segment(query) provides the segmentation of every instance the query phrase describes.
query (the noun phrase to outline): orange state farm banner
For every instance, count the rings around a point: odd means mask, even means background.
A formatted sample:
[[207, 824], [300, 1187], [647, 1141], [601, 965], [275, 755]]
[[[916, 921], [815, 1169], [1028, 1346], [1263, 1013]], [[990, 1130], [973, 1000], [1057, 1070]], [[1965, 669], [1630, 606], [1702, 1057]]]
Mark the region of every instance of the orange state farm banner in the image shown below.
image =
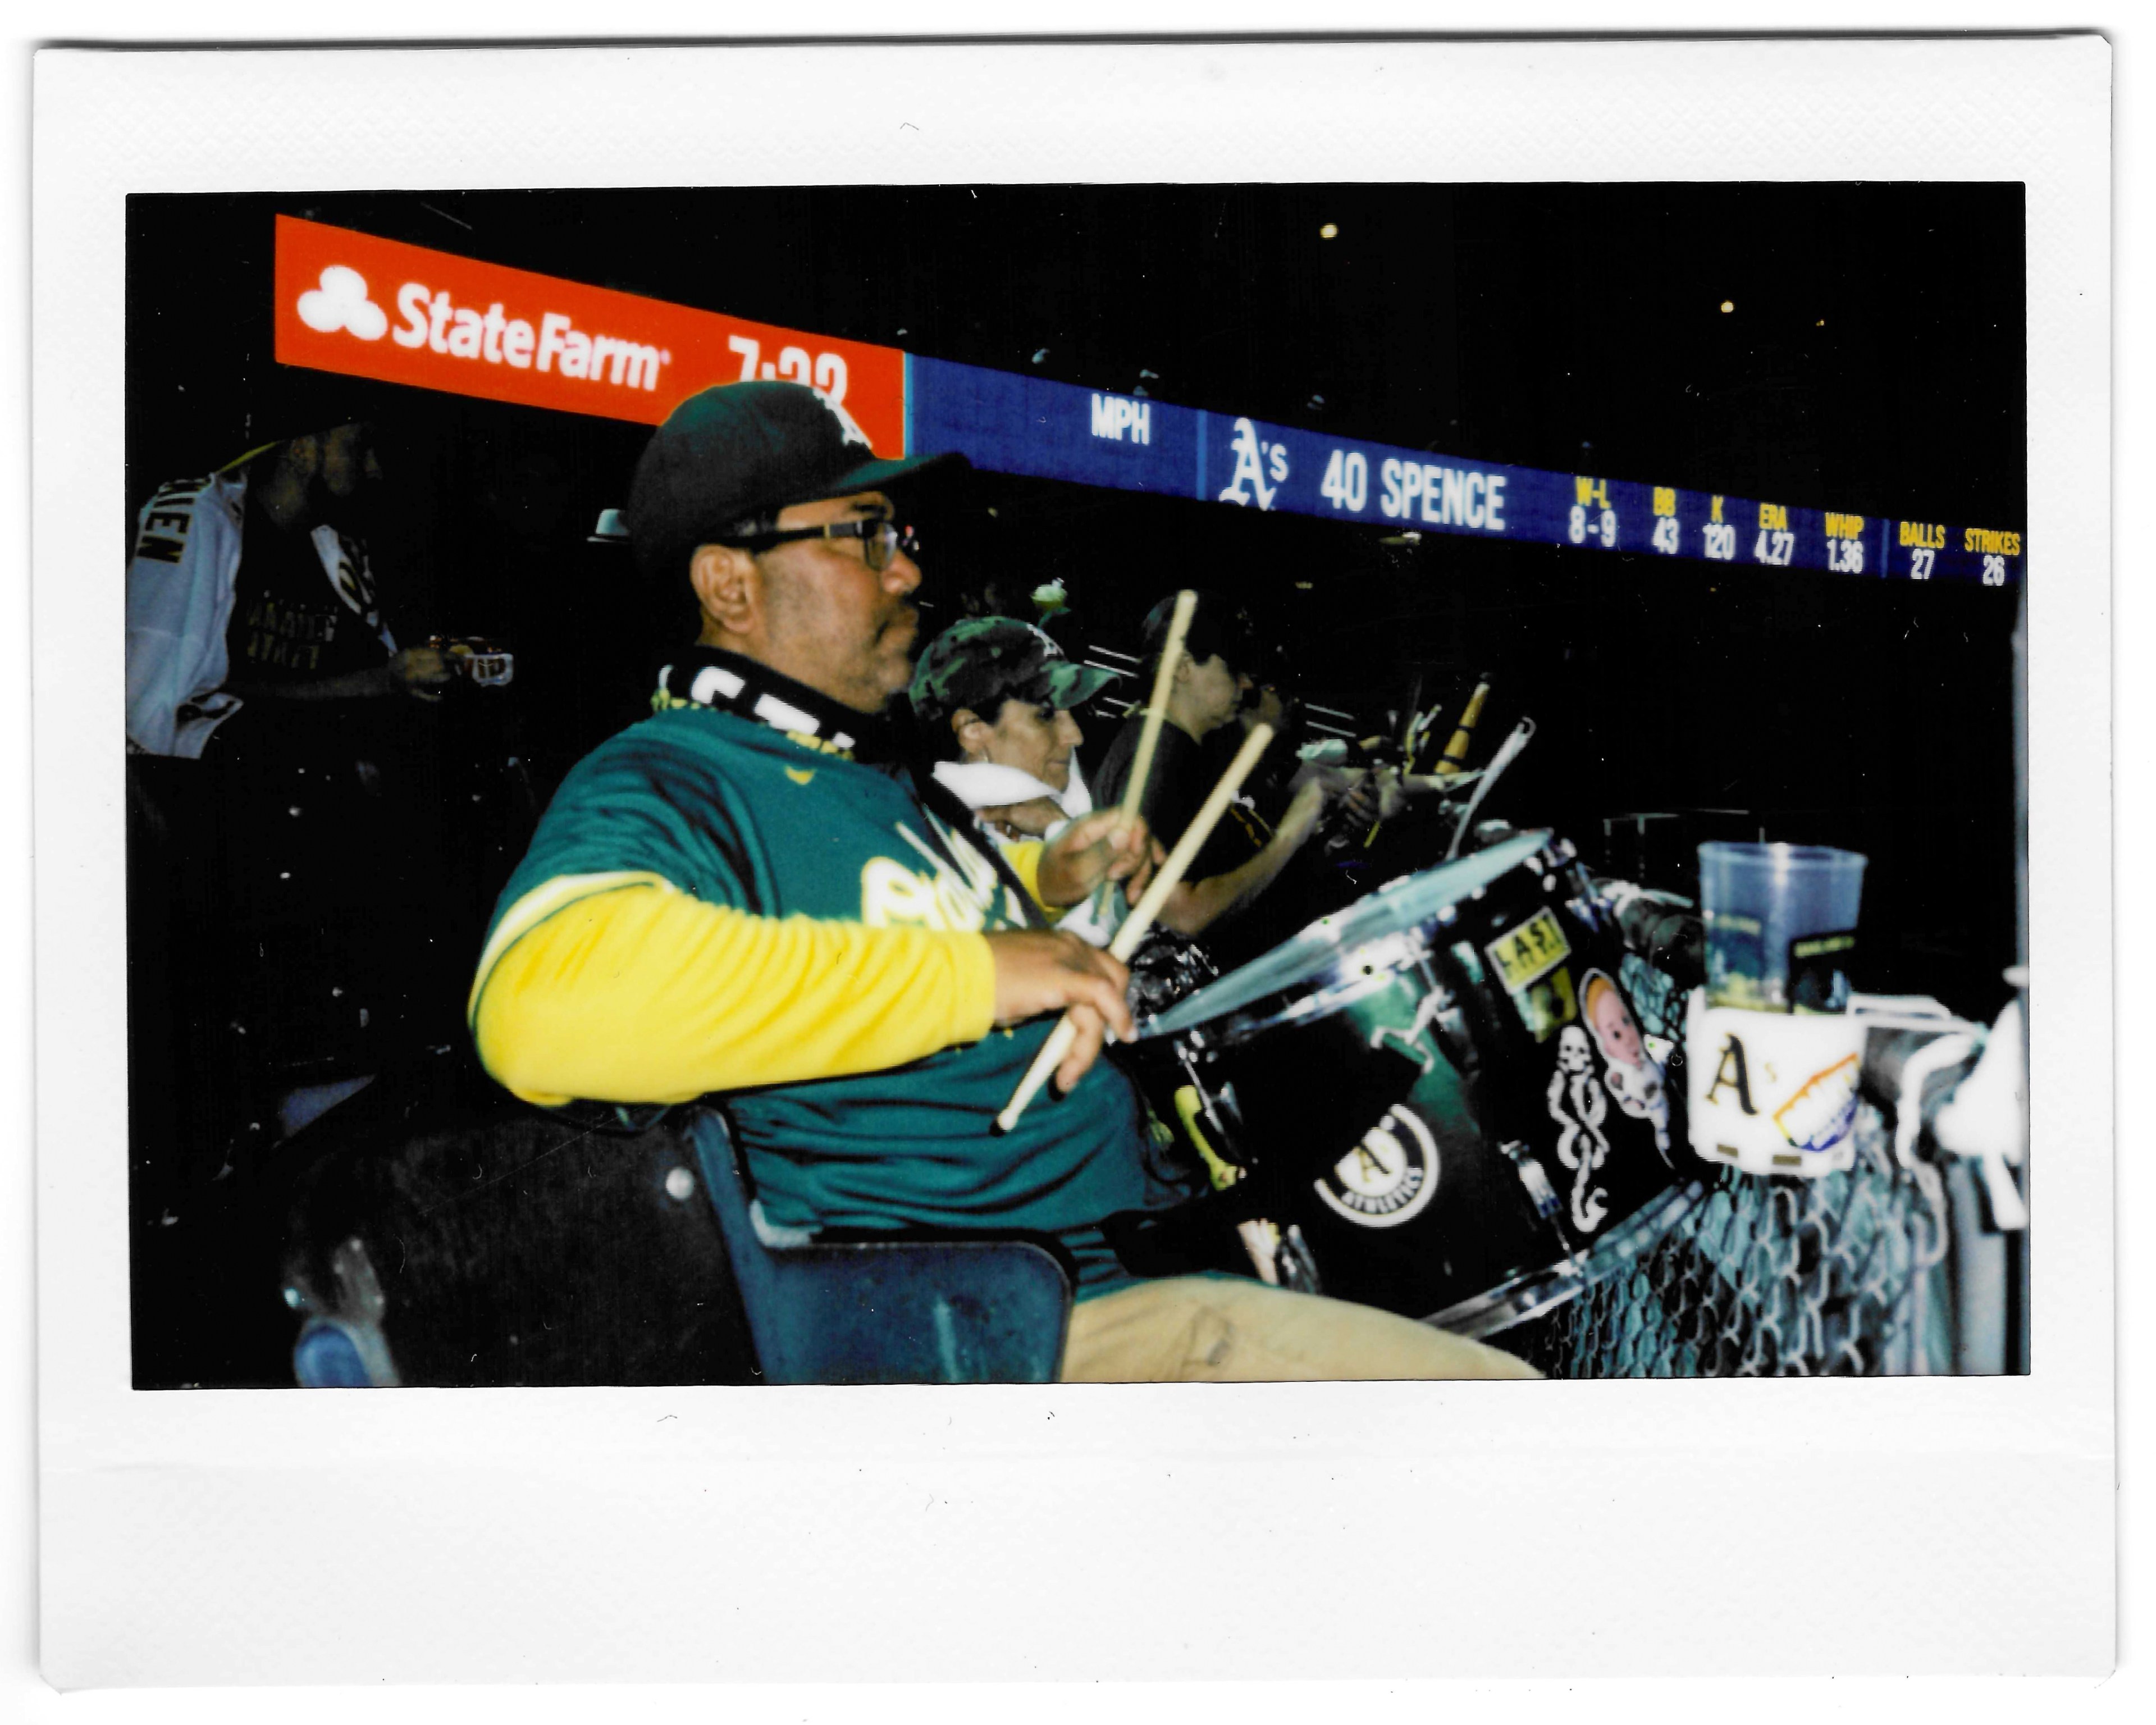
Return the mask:
[[905, 454], [905, 357], [899, 349], [806, 333], [470, 259], [280, 214], [275, 222], [275, 357], [284, 363], [509, 403], [655, 424], [681, 399], [710, 385], [760, 377], [794, 380], [817, 388], [853, 418], [880, 457]]

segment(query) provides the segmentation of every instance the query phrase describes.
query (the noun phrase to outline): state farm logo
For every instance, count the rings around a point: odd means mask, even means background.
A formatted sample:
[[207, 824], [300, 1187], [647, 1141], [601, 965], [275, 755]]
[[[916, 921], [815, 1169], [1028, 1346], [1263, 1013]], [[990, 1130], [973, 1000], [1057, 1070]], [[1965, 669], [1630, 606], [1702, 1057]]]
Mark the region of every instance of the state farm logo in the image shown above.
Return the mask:
[[310, 327], [326, 335], [343, 329], [367, 341], [378, 341], [388, 330], [388, 315], [368, 298], [366, 280], [354, 270], [334, 264], [321, 270], [319, 287], [301, 294], [297, 303], [297, 316]]
[[403, 282], [394, 298], [400, 322], [393, 330], [388, 313], [371, 298], [365, 277], [347, 266], [335, 264], [321, 270], [318, 285], [299, 295], [295, 309], [301, 323], [324, 335], [345, 331], [363, 341], [378, 341], [386, 332], [402, 348], [428, 350], [453, 359], [656, 393], [662, 370], [673, 362], [671, 351], [619, 336], [578, 328], [567, 313], [541, 310], [537, 322], [508, 315], [505, 301], [494, 300], [483, 310], [457, 304], [449, 291], [414, 280]]

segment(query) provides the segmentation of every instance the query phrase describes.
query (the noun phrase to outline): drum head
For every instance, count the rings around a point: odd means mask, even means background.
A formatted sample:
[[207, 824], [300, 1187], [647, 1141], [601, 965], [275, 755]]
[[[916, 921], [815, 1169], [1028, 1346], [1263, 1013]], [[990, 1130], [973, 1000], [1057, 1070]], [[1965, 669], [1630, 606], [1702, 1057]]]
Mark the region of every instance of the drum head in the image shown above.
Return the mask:
[[1262, 1004], [1308, 995], [1340, 976], [1360, 949], [1430, 924], [1445, 910], [1489, 886], [1544, 848], [1553, 836], [1548, 830], [1521, 834], [1484, 851], [1391, 882], [1339, 912], [1322, 918], [1276, 948], [1187, 998], [1140, 1027], [1140, 1039], [1179, 1034], [1241, 1014]]

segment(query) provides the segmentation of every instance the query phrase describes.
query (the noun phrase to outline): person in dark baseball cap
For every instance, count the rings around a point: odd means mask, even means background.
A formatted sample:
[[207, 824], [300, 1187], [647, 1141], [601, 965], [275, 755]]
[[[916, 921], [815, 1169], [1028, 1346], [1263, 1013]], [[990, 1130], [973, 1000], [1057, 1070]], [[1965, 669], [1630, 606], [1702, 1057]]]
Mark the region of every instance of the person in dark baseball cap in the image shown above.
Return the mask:
[[627, 526], [640, 565], [654, 580], [687, 575], [700, 609], [699, 644], [747, 657], [855, 711], [874, 715], [908, 684], [918, 614], [907, 598], [921, 580], [916, 536], [899, 514], [893, 490], [909, 490], [931, 471], [963, 466], [961, 455], [880, 458], [844, 408], [804, 385], [764, 381], [714, 387], [681, 402], [655, 433], [637, 465], [627, 513]]
[[[1219, 774], [1205, 742], [1235, 723], [1267, 665], [1268, 655], [1247, 612], [1217, 593], [1200, 591], [1171, 678], [1163, 720], [1139, 807], [1163, 845], [1173, 845], [1191, 824]], [[1327, 805], [1349, 789], [1344, 778], [1310, 775], [1302, 777], [1277, 824], [1235, 815], [1217, 825], [1159, 921], [1178, 934], [1194, 937], [1245, 908], [1271, 886], [1317, 831]], [[1101, 764], [1093, 793], [1105, 804], [1124, 796], [1143, 729], [1144, 711], [1134, 706]], [[1169, 594], [1153, 607], [1142, 624], [1142, 687], [1152, 688], [1171, 626], [1176, 597]]]
[[[1127, 905], [1144, 892], [1158, 855], [1143, 824], [1104, 809], [1034, 843], [992, 844], [874, 716], [911, 678], [912, 593], [921, 577], [892, 495], [934, 463], [878, 459], [841, 413], [795, 386], [747, 383], [709, 391], [680, 407], [653, 439], [632, 489], [629, 529], [654, 572], [685, 572], [702, 618], [698, 642], [676, 648], [650, 718], [612, 735], [566, 776], [496, 907], [467, 1002], [475, 1046], [497, 1081], [536, 1105], [673, 1103], [723, 1095], [732, 1140], [711, 1153], [741, 1155], [767, 1224], [804, 1235], [931, 1230], [1048, 1239], [1075, 1284], [1060, 1366], [1065, 1375], [1114, 1381], [1186, 1373], [1194, 1324], [1234, 1339], [1203, 1356], [1209, 1376], [1532, 1374], [1522, 1363], [1401, 1317], [1262, 1286], [1219, 1317], [1220, 1281], [1127, 1266], [1110, 1238], [1109, 1221], [1174, 1199], [1152, 1168], [1146, 1105], [1127, 1073], [1099, 1056], [1106, 1031], [1136, 1036], [1122, 960], [1049, 923], [1116, 882]], [[1052, 662], [1030, 630], [1013, 624], [1008, 661], [973, 634], [928, 677], [953, 697], [982, 660], [1044, 699], [1075, 699], [1091, 675]], [[1043, 1100], [1005, 1129], [998, 1117], [1065, 1015], [1076, 1034], [1055, 1070], [1061, 1101]]]
[[768, 532], [786, 508], [863, 492], [882, 491], [933, 470], [964, 468], [965, 458], [954, 453], [879, 459], [866, 436], [843, 408], [807, 386], [782, 382], [753, 382], [709, 388], [682, 401], [660, 427], [639, 460], [626, 521], [640, 564], [656, 574], [671, 575], [701, 542], [728, 542]]
[[[1200, 589], [1186, 634], [1183, 650], [1193, 665], [1202, 665], [1218, 657], [1231, 675], [1255, 675], [1266, 656], [1249, 613], [1218, 593]], [[1141, 629], [1145, 685], [1147, 688], [1165, 644], [1177, 598], [1172, 594], [1158, 602], [1147, 615]]]

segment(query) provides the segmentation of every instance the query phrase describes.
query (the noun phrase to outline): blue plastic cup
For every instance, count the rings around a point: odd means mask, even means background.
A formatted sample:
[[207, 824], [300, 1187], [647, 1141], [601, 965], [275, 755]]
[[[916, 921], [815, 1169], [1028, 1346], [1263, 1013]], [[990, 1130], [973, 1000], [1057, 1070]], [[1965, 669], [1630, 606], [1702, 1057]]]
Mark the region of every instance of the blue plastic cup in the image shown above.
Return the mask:
[[1778, 1012], [1839, 1012], [1847, 1009], [1866, 856], [1827, 847], [1710, 841], [1699, 846], [1702, 900], [1707, 939], [1708, 1000], [1712, 1005]]

